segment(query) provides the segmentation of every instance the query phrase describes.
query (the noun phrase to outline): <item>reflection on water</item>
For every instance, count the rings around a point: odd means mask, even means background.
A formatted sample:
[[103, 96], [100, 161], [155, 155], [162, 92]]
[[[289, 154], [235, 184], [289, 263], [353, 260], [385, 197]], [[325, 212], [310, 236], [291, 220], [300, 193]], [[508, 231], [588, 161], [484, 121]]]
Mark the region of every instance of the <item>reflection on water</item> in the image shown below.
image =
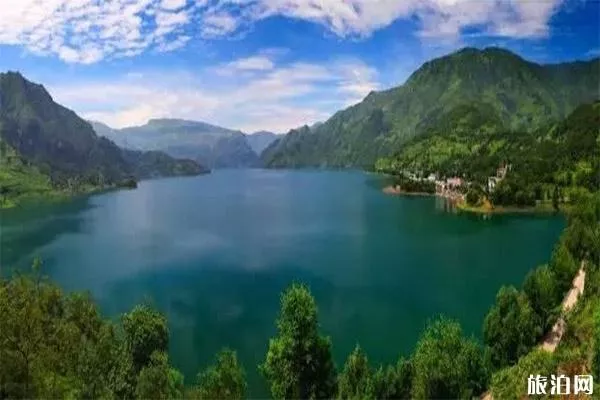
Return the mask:
[[65, 234], [82, 232], [84, 220], [84, 212], [92, 207], [88, 198], [78, 198], [71, 202], [61, 203], [41, 203], [24, 209], [20, 208], [5, 210], [0, 210], [0, 271], [6, 271], [7, 269], [28, 267], [32, 261], [35, 251], [47, 245], [60, 236]]
[[450, 200], [444, 197], [435, 196], [435, 208], [440, 211], [456, 213], [457, 211], [455, 204]]
[[191, 381], [222, 346], [236, 348], [248, 373], [251, 397], [263, 397], [267, 394], [255, 366], [263, 359], [269, 338], [273, 334], [281, 290], [295, 280], [309, 284], [317, 300], [323, 330], [332, 337], [334, 355], [339, 366], [358, 341], [374, 363], [395, 361], [399, 354], [409, 354], [427, 320], [440, 313], [460, 320], [467, 334], [480, 335], [483, 318], [501, 284], [519, 284], [530, 269], [547, 260], [564, 222], [556, 217], [495, 216], [489, 220], [448, 212], [444, 200], [431, 197], [404, 197], [383, 195], [378, 177], [351, 171], [244, 171], [218, 171], [207, 176], [142, 182], [136, 190], [107, 193], [60, 207], [38, 208], [3, 214], [1, 229], [2, 265], [15, 265], [38, 254], [43, 257], [45, 270], [67, 290], [90, 290], [106, 315], [114, 317], [141, 301], [149, 300], [168, 315], [171, 334], [171, 360]]

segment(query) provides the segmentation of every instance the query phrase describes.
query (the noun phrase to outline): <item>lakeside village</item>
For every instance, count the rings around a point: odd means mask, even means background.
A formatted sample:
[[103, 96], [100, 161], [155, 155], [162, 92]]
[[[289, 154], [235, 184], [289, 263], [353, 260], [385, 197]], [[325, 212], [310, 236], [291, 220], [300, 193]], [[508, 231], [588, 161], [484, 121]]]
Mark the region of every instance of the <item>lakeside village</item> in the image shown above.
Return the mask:
[[[427, 177], [420, 171], [401, 171], [399, 175], [400, 182], [385, 188], [384, 192], [388, 194], [398, 194], [433, 195], [450, 200], [455, 205], [459, 206], [472, 203], [468, 198], [469, 189], [473, 183], [457, 176], [441, 178], [438, 173], [430, 173]], [[489, 196], [493, 193], [497, 185], [504, 179], [511, 168], [511, 164], [503, 163], [496, 169], [496, 175], [487, 177], [486, 194]], [[491, 209], [492, 207], [488, 200], [484, 199], [482, 207], [485, 209]]]

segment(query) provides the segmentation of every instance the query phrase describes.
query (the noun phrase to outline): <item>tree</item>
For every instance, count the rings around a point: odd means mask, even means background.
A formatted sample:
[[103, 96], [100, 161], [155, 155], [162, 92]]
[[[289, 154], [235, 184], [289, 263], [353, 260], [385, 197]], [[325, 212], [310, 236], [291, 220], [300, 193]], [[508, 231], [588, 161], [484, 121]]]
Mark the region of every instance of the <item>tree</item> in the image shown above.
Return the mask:
[[476, 206], [480, 205], [481, 201], [481, 194], [479, 190], [472, 188], [470, 188], [466, 194], [466, 198], [467, 204], [474, 206]]
[[536, 349], [520, 359], [516, 365], [502, 369], [494, 374], [491, 379], [490, 390], [495, 399], [518, 399], [527, 398], [527, 380], [530, 375], [539, 375], [548, 377], [552, 374], [556, 373], [556, 362], [552, 353], [546, 351], [541, 349]]
[[136, 371], [139, 371], [150, 362], [150, 357], [155, 351], [162, 352], [166, 352], [168, 345], [168, 331], [166, 318], [158, 312], [145, 305], [138, 305], [129, 313], [123, 315], [122, 320], [123, 327], [125, 334], [125, 340], [133, 361], [134, 366]]
[[552, 272], [555, 276], [558, 287], [558, 291], [561, 296], [572, 286], [572, 282], [577, 273], [579, 267], [577, 262], [568, 248], [564, 240], [561, 240], [553, 251], [549, 265]]
[[216, 399], [231, 400], [236, 400], [244, 398], [247, 387], [244, 370], [239, 364], [235, 352], [228, 349], [223, 349], [217, 356], [216, 364], [207, 368], [207, 369], [198, 375], [198, 386], [196, 392], [198, 398], [206, 400]]
[[0, 280], [0, 361], [0, 398], [89, 398], [132, 397], [136, 377], [132, 370], [132, 365], [121, 336], [117, 335], [112, 323], [101, 319], [95, 305], [88, 296], [77, 294], [64, 295], [58, 287], [39, 275], [40, 262], [35, 262], [34, 274], [15, 276], [8, 280]]
[[147, 365], [142, 368], [138, 377], [135, 393], [135, 397], [140, 400], [157, 399], [179, 399], [183, 398], [183, 375], [178, 371], [169, 365], [167, 353], [158, 351], [153, 352]]
[[558, 185], [555, 185], [554, 188], [552, 196], [552, 204], [555, 211], [557, 211], [559, 210], [560, 200], [560, 193]]
[[373, 375], [370, 386], [369, 392], [374, 399], [382, 400], [397, 399], [407, 399], [411, 397], [412, 377], [412, 364], [409, 360], [405, 360], [401, 358], [398, 362], [396, 366], [379, 367]]
[[332, 398], [335, 394], [336, 385], [335, 370], [331, 354], [329, 339], [320, 335], [318, 331], [317, 308], [315, 301], [307, 287], [303, 285], [294, 284], [283, 293], [281, 300], [281, 310], [276, 324], [278, 332], [277, 336], [271, 339], [265, 361], [260, 367], [262, 373], [268, 381], [272, 396], [277, 399]]
[[513, 286], [501, 288], [496, 297], [496, 303], [490, 310], [485, 318], [483, 330], [484, 341], [489, 350], [492, 366], [497, 369], [514, 364], [520, 357], [528, 352], [537, 342], [543, 332], [540, 320], [531, 306], [527, 297], [524, 293], [517, 291]]
[[363, 399], [369, 397], [370, 384], [372, 372], [366, 355], [362, 350], [358, 344], [349, 356], [346, 362], [343, 370], [339, 377], [338, 398], [343, 399]]
[[459, 323], [441, 318], [429, 324], [419, 340], [412, 361], [413, 370], [412, 397], [416, 399], [443, 398], [471, 398], [482, 393], [487, 383], [487, 375], [483, 360], [482, 350], [474, 340], [464, 338]]
[[184, 398], [184, 376], [181, 372], [174, 368], [169, 368], [168, 379], [169, 388], [168, 389], [170, 399], [180, 399]]
[[523, 286], [523, 290], [529, 301], [532, 307], [542, 322], [542, 327], [544, 332], [554, 324], [556, 317], [555, 309], [560, 305], [562, 298], [562, 294], [559, 289], [556, 276], [546, 264], [531, 271], [526, 277]]
[[572, 195], [574, 205], [567, 214], [568, 220], [568, 225], [563, 235], [563, 241], [575, 258], [580, 259], [600, 260], [600, 191], [593, 194], [585, 191], [575, 191]]

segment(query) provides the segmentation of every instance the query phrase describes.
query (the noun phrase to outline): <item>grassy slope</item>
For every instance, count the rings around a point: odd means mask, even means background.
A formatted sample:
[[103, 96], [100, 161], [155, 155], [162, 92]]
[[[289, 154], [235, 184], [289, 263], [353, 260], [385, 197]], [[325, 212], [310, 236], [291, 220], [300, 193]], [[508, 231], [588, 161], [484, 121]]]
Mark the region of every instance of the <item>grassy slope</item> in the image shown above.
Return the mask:
[[0, 208], [5, 208], [14, 206], [28, 200], [36, 198], [60, 198], [66, 194], [52, 187], [49, 177], [24, 161], [13, 149], [0, 139]]

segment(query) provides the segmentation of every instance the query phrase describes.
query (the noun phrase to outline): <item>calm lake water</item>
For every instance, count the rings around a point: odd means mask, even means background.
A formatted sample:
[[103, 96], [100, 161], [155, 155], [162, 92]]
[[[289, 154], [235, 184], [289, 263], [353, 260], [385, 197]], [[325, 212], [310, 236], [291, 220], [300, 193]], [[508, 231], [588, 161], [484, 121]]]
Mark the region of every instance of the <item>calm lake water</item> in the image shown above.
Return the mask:
[[59, 205], [49, 205], [3, 212], [0, 226], [0, 261], [4, 272], [13, 267], [25, 268], [37, 254], [44, 259], [44, 271], [68, 290], [90, 290], [106, 315], [113, 317], [146, 299], [168, 315], [171, 335], [171, 359], [185, 374], [187, 383], [192, 382], [199, 369], [211, 361], [216, 351], [225, 345], [237, 351], [246, 368], [253, 397], [267, 393], [255, 366], [263, 360], [278, 310], [280, 292], [293, 281], [308, 282], [318, 302], [322, 330], [332, 337], [334, 355], [339, 367], [357, 342], [361, 344], [373, 362], [391, 362], [411, 352], [427, 320], [440, 313], [458, 319], [466, 332], [479, 337], [483, 318], [502, 284], [520, 284], [529, 269], [546, 262], [564, 224], [560, 217], [498, 216], [488, 219], [445, 212], [439, 198], [393, 197], [382, 195], [380, 178], [358, 172], [288, 171], [241, 170], [216, 172], [207, 176], [144, 181], [137, 190], [114, 192]]

